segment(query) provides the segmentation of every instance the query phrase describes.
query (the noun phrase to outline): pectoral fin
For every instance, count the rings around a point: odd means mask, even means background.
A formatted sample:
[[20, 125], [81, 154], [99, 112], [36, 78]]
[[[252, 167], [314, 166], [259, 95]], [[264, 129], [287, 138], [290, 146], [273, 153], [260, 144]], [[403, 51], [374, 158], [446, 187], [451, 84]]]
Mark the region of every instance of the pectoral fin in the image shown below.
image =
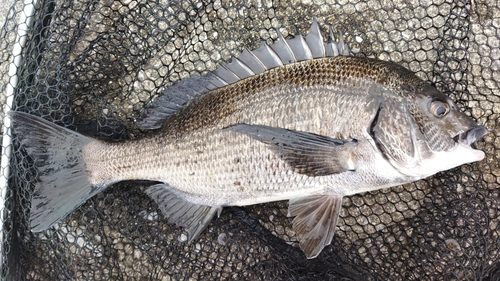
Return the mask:
[[352, 160], [352, 150], [357, 144], [357, 140], [341, 140], [306, 132], [303, 132], [281, 128], [259, 125], [238, 124], [225, 128], [228, 130], [245, 134], [262, 142], [270, 145], [272, 150], [277, 153], [279, 157], [291, 165], [296, 173], [305, 174], [311, 176], [324, 176], [343, 172], [356, 169]]
[[147, 188], [146, 192], [158, 205], [162, 213], [167, 220], [169, 222], [185, 228], [189, 236], [188, 242], [190, 243], [197, 238], [202, 231], [206, 228], [213, 218], [215, 214], [219, 215], [223, 208], [219, 206], [209, 206], [193, 204], [184, 200], [175, 194], [168, 185], [162, 184], [157, 184]]
[[342, 196], [334, 194], [329, 195], [315, 195], [291, 199], [289, 202], [288, 217], [295, 217], [292, 222], [293, 228], [299, 240], [299, 245], [308, 259], [316, 258], [324, 247], [331, 243], [334, 233], [341, 208]]

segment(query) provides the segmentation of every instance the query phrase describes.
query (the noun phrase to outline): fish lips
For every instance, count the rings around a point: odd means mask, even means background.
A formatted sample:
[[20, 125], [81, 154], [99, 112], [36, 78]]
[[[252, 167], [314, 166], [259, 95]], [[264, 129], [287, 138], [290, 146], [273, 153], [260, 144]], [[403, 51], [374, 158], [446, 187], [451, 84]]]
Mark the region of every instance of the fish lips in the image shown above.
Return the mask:
[[481, 138], [488, 133], [488, 132], [485, 127], [481, 126], [476, 126], [462, 133], [455, 135], [452, 139], [457, 143], [458, 143], [466, 145], [470, 145], [469, 146], [477, 140]]

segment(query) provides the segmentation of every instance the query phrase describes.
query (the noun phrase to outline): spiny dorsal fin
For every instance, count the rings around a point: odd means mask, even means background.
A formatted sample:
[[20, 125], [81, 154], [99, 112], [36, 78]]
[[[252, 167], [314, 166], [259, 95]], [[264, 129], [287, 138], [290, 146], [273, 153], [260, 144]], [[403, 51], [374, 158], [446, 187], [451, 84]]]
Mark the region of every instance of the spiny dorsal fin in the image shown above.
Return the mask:
[[330, 34], [328, 42], [324, 42], [316, 17], [313, 21], [307, 35], [298, 34], [290, 39], [284, 39], [283, 35], [278, 31], [278, 41], [272, 45], [268, 45], [263, 42], [257, 49], [251, 51], [245, 48], [238, 58], [233, 58], [230, 63], [221, 65], [213, 72], [201, 77], [197, 76], [182, 80], [174, 85], [163, 90], [157, 98], [147, 106], [135, 124], [142, 130], [158, 129], [166, 119], [185, 106], [192, 100], [210, 91], [218, 89], [271, 69], [296, 62], [318, 58], [338, 56], [351, 54], [348, 45], [344, 42], [342, 34], [339, 32], [339, 39], [335, 41], [333, 29], [330, 25]]

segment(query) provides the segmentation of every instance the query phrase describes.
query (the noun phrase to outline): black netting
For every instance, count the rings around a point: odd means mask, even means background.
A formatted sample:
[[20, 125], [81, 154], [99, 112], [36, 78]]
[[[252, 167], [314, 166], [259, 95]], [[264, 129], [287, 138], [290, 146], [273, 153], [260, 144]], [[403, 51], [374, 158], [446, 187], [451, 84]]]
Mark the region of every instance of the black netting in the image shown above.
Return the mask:
[[[143, 1], [46, 1], [37, 3], [17, 71], [18, 83], [8, 72], [18, 38], [18, 22], [27, 13], [22, 1], [13, 5], [0, 32], [0, 92], [3, 112], [12, 109], [31, 113], [91, 136], [117, 141], [141, 136], [133, 121], [140, 111], [160, 90], [176, 81], [194, 74], [203, 74], [240, 53], [245, 46], [252, 50], [263, 40], [272, 44], [277, 38], [276, 28], [286, 36], [309, 28], [312, 16], [316, 16], [326, 36], [329, 23], [342, 32], [350, 45], [358, 54], [398, 62], [454, 99], [460, 107], [491, 132], [475, 145], [487, 153], [484, 161], [437, 174], [431, 178], [403, 186], [344, 198], [340, 221], [332, 245], [325, 248], [318, 258], [308, 261], [298, 248], [287, 212], [287, 201], [239, 208], [227, 208], [194, 243], [187, 245], [185, 233], [162, 219], [156, 204], [145, 195], [143, 183], [129, 182], [117, 184], [90, 200], [55, 227], [40, 233], [30, 233], [28, 225], [30, 198], [36, 174], [29, 157], [14, 142], [10, 173], [3, 168], [3, 177], [8, 177], [8, 189], [3, 190], [2, 277], [14, 280], [500, 280], [500, 200], [499, 196], [500, 104], [500, 2], [494, 1], [309, 1]], [[12, 104], [7, 91], [9, 83], [15, 87]]]

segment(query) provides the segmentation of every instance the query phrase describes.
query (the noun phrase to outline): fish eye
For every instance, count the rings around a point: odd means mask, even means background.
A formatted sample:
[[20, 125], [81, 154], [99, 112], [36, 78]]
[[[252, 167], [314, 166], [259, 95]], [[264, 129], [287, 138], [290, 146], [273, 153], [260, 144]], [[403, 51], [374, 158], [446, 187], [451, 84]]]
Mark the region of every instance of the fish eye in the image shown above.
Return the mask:
[[445, 115], [449, 113], [450, 109], [450, 106], [446, 103], [439, 100], [435, 100], [431, 102], [430, 106], [430, 110], [433, 115], [440, 118], [445, 116]]

